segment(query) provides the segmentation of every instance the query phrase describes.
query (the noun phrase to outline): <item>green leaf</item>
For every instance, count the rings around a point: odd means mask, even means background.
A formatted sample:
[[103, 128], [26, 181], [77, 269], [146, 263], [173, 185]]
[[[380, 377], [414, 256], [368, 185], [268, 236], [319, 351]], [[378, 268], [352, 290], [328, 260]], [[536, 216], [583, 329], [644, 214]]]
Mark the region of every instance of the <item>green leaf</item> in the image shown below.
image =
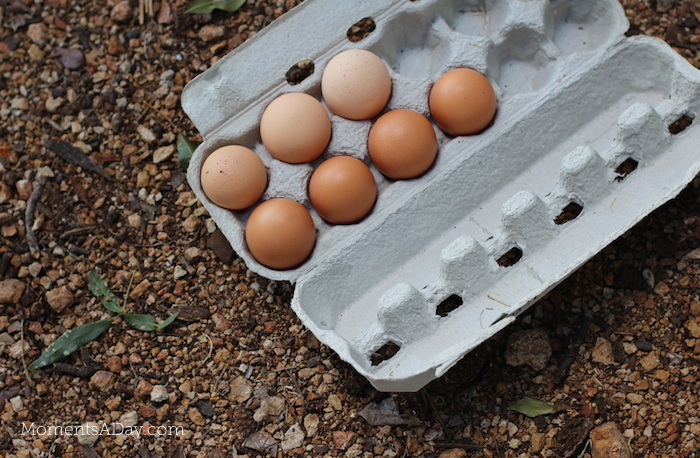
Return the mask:
[[533, 418], [542, 415], [550, 414], [554, 412], [554, 405], [549, 403], [528, 397], [524, 397], [507, 409], [513, 410]]
[[29, 365], [27, 369], [37, 369], [53, 363], [70, 354], [80, 347], [94, 340], [106, 330], [112, 322], [112, 317], [73, 328], [65, 332], [54, 341], [44, 352], [40, 357]]
[[178, 134], [177, 143], [178, 157], [178, 161], [181, 167], [186, 170], [193, 154], [198, 145], [198, 143], [193, 142], [188, 139], [182, 134]]
[[142, 331], [152, 331], [156, 329], [156, 319], [154, 316], [146, 314], [135, 314], [125, 313], [123, 316], [124, 319], [135, 328]]
[[123, 310], [119, 304], [116, 297], [107, 285], [106, 281], [101, 278], [94, 271], [90, 271], [88, 275], [89, 282], [87, 283], [90, 290], [101, 302], [109, 311], [116, 313], [121, 313]]
[[180, 312], [176, 312], [176, 313], [167, 318], [166, 320], [156, 325], [156, 328], [159, 330], [163, 329], [172, 323], [177, 317], [179, 313]]
[[190, 4], [185, 13], [200, 14], [209, 14], [215, 9], [226, 10], [224, 11], [233, 12], [239, 9], [244, 4], [246, 0], [196, 0]]

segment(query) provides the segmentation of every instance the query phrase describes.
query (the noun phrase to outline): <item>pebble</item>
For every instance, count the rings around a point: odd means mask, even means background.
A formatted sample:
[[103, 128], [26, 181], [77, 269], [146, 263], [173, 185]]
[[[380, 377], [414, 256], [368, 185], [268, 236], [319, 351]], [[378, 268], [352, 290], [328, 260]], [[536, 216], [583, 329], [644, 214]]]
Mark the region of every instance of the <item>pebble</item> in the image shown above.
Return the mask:
[[46, 292], [46, 299], [51, 308], [55, 311], [60, 313], [62, 311], [73, 304], [75, 299], [74, 296], [67, 286], [60, 286], [62, 287], [55, 288]]
[[182, 266], [178, 264], [178, 265], [175, 266], [173, 274], [174, 278], [174, 280], [178, 280], [187, 276], [188, 274], [187, 270], [182, 267]]
[[284, 435], [284, 439], [280, 444], [283, 451], [288, 451], [301, 446], [303, 442], [305, 435], [298, 423], [296, 423], [291, 426], [287, 430]]
[[280, 416], [286, 411], [286, 403], [285, 399], [277, 396], [269, 396], [262, 399], [260, 406], [254, 413], [253, 418], [256, 422], [266, 421], [271, 422], [278, 421]]
[[649, 353], [649, 354], [640, 359], [639, 362], [646, 373], [647, 372], [652, 371], [660, 365], [660, 361], [656, 353]]
[[21, 280], [13, 279], [9, 279], [0, 281], [0, 304], [14, 304], [18, 303], [21, 297], [25, 287], [23, 282]]
[[99, 438], [99, 434], [101, 427], [98, 423], [94, 422], [87, 422], [82, 424], [78, 430], [77, 437], [78, 443], [81, 445], [87, 445], [92, 446], [97, 442]]
[[20, 200], [27, 200], [30, 198], [33, 188], [32, 181], [27, 179], [23, 179], [16, 182], [15, 186], [18, 192], [18, 196]]
[[221, 37], [224, 35], [224, 29], [222, 26], [208, 25], [203, 26], [200, 30], [198, 34], [199, 38], [205, 42], [211, 41]]
[[175, 150], [175, 145], [168, 145], [159, 148], [154, 151], [153, 156], [153, 162], [156, 164], [163, 162], [170, 158], [173, 154]]
[[594, 362], [601, 363], [606, 365], [615, 364], [613, 349], [611, 342], [603, 337], [598, 337], [596, 341], [595, 345], [592, 351], [592, 361]]
[[27, 31], [27, 35], [31, 41], [40, 46], [44, 44], [46, 40], [47, 29], [46, 25], [41, 22], [37, 22], [29, 25]]
[[340, 450], [345, 450], [356, 440], [357, 436], [356, 432], [348, 431], [333, 431], [332, 436], [332, 440], [335, 447]]
[[328, 403], [331, 408], [336, 411], [341, 411], [343, 407], [340, 399], [337, 394], [332, 394], [328, 396]]
[[609, 422], [595, 428], [591, 431], [590, 436], [592, 451], [592, 458], [632, 458], [632, 453], [628, 443], [614, 422]]
[[90, 387], [96, 390], [103, 392], [109, 391], [114, 385], [116, 383], [117, 377], [113, 372], [103, 370], [99, 370], [94, 373], [91, 377], [89, 383]]
[[506, 363], [512, 366], [518, 366], [527, 364], [537, 371], [544, 369], [552, 354], [552, 348], [546, 331], [542, 329], [530, 329], [532, 330], [517, 331], [509, 336], [507, 348], [505, 353]]
[[118, 422], [125, 427], [132, 427], [138, 425], [138, 415], [137, 411], [130, 411], [125, 413], [120, 416]]
[[168, 400], [168, 392], [165, 386], [157, 384], [159, 385], [154, 385], [152, 390], [150, 394], [151, 401], [156, 402], [163, 402]]
[[204, 417], [199, 410], [195, 407], [191, 407], [188, 411], [188, 417], [195, 425], [200, 426], [204, 426], [206, 422], [206, 421]]
[[106, 366], [109, 370], [110, 371], [117, 374], [121, 372], [122, 368], [121, 358], [118, 356], [116, 356], [112, 355], [114, 356], [109, 356], [106, 361]]
[[156, 142], [157, 138], [153, 131], [147, 127], [143, 125], [138, 125], [136, 129], [141, 138], [146, 142], [149, 143]]
[[318, 427], [320, 420], [318, 414], [307, 414], [304, 418], [303, 422], [307, 437], [314, 437], [318, 431]]
[[132, 9], [128, 1], [124, 0], [116, 4], [112, 9], [110, 13], [110, 18], [117, 22], [122, 22], [127, 20], [131, 17], [132, 13]]
[[22, 399], [19, 395], [14, 397], [10, 398], [10, 403], [14, 412], [19, 412], [24, 409], [24, 405]]
[[31, 348], [29, 344], [26, 340], [23, 339], [16, 342], [12, 345], [6, 350], [8, 355], [14, 359], [18, 359], [22, 356], [26, 354]]
[[242, 376], [237, 376], [229, 385], [229, 389], [228, 398], [233, 401], [239, 404], [245, 403], [251, 396], [253, 392], [253, 387], [251, 382]]
[[437, 457], [440, 458], [463, 458], [467, 456], [467, 452], [463, 449], [459, 448], [451, 448], [453, 449], [448, 449], [440, 453], [441, 454]]
[[188, 247], [184, 252], [185, 259], [189, 261], [194, 261], [199, 260], [203, 255], [203, 251], [196, 247]]
[[134, 397], [141, 399], [149, 397], [153, 389], [153, 385], [144, 379], [140, 379], [134, 392]]
[[192, 214], [191, 214], [183, 221], [182, 225], [184, 230], [189, 233], [194, 232], [200, 227], [201, 222], [199, 218]]

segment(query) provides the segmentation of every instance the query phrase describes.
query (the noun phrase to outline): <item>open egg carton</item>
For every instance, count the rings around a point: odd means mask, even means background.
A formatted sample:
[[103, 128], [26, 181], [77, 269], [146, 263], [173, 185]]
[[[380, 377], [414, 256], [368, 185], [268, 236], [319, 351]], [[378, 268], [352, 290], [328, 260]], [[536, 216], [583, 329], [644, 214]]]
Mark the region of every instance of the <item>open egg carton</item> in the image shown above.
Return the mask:
[[[267, 278], [296, 283], [292, 307], [306, 326], [382, 391], [414, 391], [443, 374], [472, 349], [514, 321], [515, 317], [654, 209], [678, 194], [700, 171], [700, 129], [692, 121], [700, 111], [700, 73], [659, 39], [623, 36], [629, 25], [617, 0], [335, 0], [307, 0], [190, 82], [182, 96], [183, 107], [205, 139], [193, 155], [188, 174], [190, 185], [248, 267]], [[263, 110], [276, 97], [285, 92], [306, 92], [321, 100], [320, 81], [325, 64], [342, 49], [363, 48], [376, 53], [388, 66], [394, 83], [388, 109], [409, 108], [429, 116], [427, 101], [431, 83], [451, 68], [468, 67], [484, 73], [494, 86], [500, 104], [493, 124], [478, 136], [448, 137], [436, 127], [440, 147], [435, 165], [419, 179], [388, 181], [370, 164], [366, 143], [371, 121], [349, 121], [332, 115], [332, 141], [324, 155], [312, 164], [292, 165], [274, 160], [262, 145], [258, 126]], [[288, 196], [309, 208], [317, 228], [317, 242], [310, 259], [295, 269], [280, 271], [263, 267], [249, 254], [244, 241], [245, 224], [251, 211], [229, 211], [216, 206], [203, 193], [200, 181], [201, 162], [215, 149], [226, 144], [239, 144], [255, 150], [269, 170], [269, 184], [263, 199]], [[342, 154], [356, 156], [370, 165], [380, 191], [373, 211], [357, 224], [331, 226], [322, 220], [310, 206], [306, 188], [313, 169], [327, 157]], [[315, 70], [298, 84], [291, 85], [284, 76], [297, 62], [308, 68], [311, 60]], [[348, 40], [353, 24], [374, 24], [376, 28], [359, 42]]]

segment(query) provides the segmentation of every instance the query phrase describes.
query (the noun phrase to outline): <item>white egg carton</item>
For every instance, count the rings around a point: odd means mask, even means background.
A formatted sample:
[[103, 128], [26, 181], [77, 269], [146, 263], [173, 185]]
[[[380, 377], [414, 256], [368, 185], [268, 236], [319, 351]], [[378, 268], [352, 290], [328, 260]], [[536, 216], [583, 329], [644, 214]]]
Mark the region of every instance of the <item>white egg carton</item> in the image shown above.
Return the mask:
[[[190, 185], [249, 268], [266, 277], [296, 283], [292, 307], [307, 327], [382, 391], [415, 391], [446, 372], [465, 354], [515, 320], [516, 316], [653, 210], [679, 193], [700, 171], [700, 131], [696, 122], [674, 136], [667, 127], [683, 116], [694, 118], [700, 111], [700, 73], [660, 40], [644, 37], [624, 38], [628, 23], [617, 0], [307, 0], [190, 82], [183, 94], [182, 105], [205, 139], [193, 156], [188, 173]], [[410, 108], [428, 115], [427, 98], [432, 82], [449, 69], [463, 66], [482, 71], [494, 85], [500, 103], [494, 124], [480, 135], [451, 138], [437, 130], [440, 148], [435, 166], [418, 180], [388, 181], [371, 166], [378, 183], [379, 198], [371, 214], [358, 224], [333, 226], [322, 221], [310, 206], [305, 188], [313, 168], [330, 155], [349, 154], [369, 162], [366, 141], [371, 121], [349, 121], [333, 116], [333, 139], [322, 159], [308, 165], [288, 165], [272, 159], [260, 142], [258, 124], [264, 108], [282, 92], [303, 91], [320, 98], [320, 81], [324, 66], [338, 51], [360, 47], [375, 52], [389, 65], [394, 90], [388, 109]], [[242, 237], [249, 211], [234, 212], [217, 207], [203, 194], [198, 174], [205, 156], [218, 147], [230, 143], [253, 147], [269, 169], [270, 183], [263, 199], [284, 196], [302, 202], [311, 211], [319, 234], [312, 257], [295, 270], [270, 270], [253, 260]], [[314, 61], [316, 71], [295, 87], [286, 82], [286, 70], [305, 58]], [[355, 44], [345, 36], [349, 27], [365, 17], [372, 17], [377, 29]], [[572, 202], [583, 208], [579, 216], [561, 225], [553, 220]], [[523, 256], [508, 268], [497, 261], [506, 253], [519, 251]], [[392, 357], [378, 358], [375, 352], [393, 345], [401, 349]], [[446, 313], [444, 301], [462, 304]], [[623, 164], [635, 169], [626, 176], [619, 167]]]

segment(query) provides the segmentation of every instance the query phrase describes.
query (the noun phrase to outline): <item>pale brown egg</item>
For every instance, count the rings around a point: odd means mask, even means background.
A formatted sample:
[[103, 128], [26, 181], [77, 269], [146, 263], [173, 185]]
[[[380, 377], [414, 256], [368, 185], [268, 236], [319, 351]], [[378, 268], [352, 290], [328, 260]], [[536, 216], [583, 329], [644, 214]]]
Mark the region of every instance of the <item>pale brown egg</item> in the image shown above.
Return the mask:
[[311, 216], [307, 209], [298, 202], [285, 198], [273, 198], [262, 203], [253, 210], [247, 222], [245, 232], [245, 239], [249, 250], [253, 257], [261, 264], [273, 269], [281, 270], [294, 268], [302, 263], [308, 258], [314, 247], [316, 238], [316, 230]]
[[372, 52], [360, 49], [350, 49], [342, 52], [333, 57], [326, 66], [323, 73], [321, 85], [323, 98], [326, 104], [333, 113], [344, 118], [352, 120], [364, 120], [376, 117], [388, 103], [391, 93], [391, 77], [386, 66], [382, 60]]
[[410, 179], [421, 175], [431, 167], [437, 157], [438, 144], [435, 132], [429, 120], [418, 112], [406, 109], [396, 109], [388, 112], [381, 116], [371, 127], [368, 139], [368, 147], [371, 160], [378, 170], [389, 178], [398, 179]]
[[497, 107], [497, 99], [493, 87], [485, 76], [475, 70], [466, 68], [457, 68], [446, 73], [437, 80], [430, 91], [429, 100], [429, 107], [431, 115], [436, 124], [445, 132], [455, 136], [476, 134], [487, 128], [494, 118]]
[[202, 165], [200, 178], [203, 191], [212, 202], [221, 207], [233, 210], [241, 210], [251, 206], [260, 199], [267, 185], [267, 171], [261, 159], [251, 149], [238, 145], [227, 145], [216, 150], [207, 157]]
[[377, 196], [377, 189], [375, 180], [368, 166], [359, 159], [348, 156], [335, 156], [321, 163], [312, 175], [309, 184], [309, 194], [312, 205], [318, 214], [325, 220], [334, 224], [344, 224], [357, 222], [368, 214], [372, 208]]
[[287, 93], [278, 97], [270, 103], [263, 113], [260, 125], [260, 132], [262, 141], [265, 147], [273, 157], [284, 162], [295, 164], [313, 161], [321, 155], [329, 143], [331, 136], [331, 124], [329, 116], [323, 105], [313, 96], [303, 93]]

